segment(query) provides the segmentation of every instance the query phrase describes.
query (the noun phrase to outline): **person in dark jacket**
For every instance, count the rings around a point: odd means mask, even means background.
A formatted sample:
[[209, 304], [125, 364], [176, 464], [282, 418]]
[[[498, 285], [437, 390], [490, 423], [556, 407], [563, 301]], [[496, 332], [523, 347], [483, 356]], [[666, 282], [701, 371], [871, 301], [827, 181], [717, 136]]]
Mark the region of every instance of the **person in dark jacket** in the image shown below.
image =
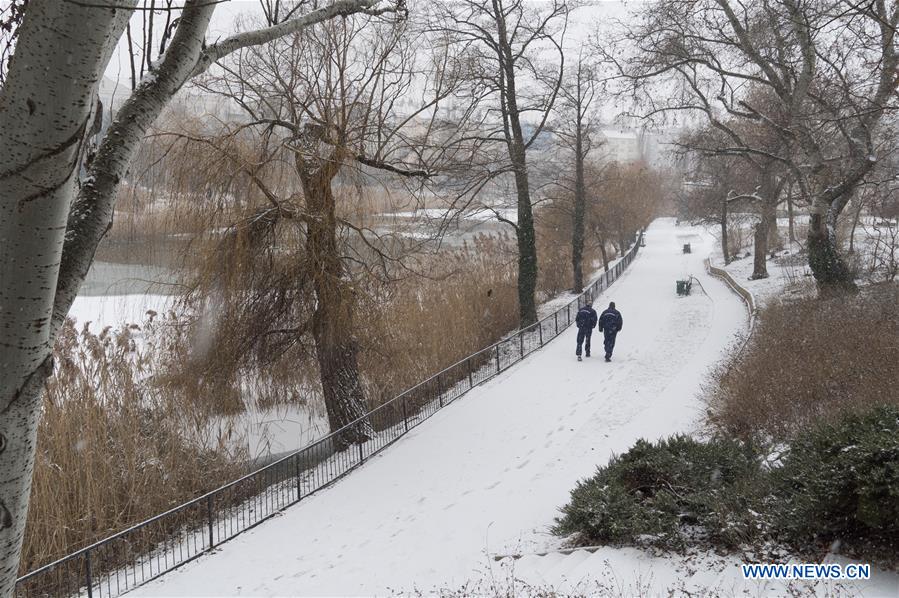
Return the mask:
[[592, 330], [597, 326], [597, 313], [592, 307], [592, 301], [588, 300], [585, 304], [577, 313], [575, 322], [578, 329], [576, 354], [579, 362], [581, 360], [582, 348], [583, 343], [586, 357], [590, 357], [591, 340]]
[[600, 329], [604, 334], [605, 359], [606, 363], [610, 361], [615, 344], [616, 336], [623, 326], [623, 320], [621, 314], [615, 307], [615, 303], [610, 301], [609, 308], [603, 311], [599, 318], [598, 324]]

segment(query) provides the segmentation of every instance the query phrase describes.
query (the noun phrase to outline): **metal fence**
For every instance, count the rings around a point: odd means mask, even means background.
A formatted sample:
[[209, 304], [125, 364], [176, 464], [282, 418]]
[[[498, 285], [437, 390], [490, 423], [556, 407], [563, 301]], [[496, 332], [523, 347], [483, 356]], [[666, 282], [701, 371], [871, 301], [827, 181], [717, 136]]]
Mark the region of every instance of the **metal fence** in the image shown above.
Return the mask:
[[738, 350], [738, 354], [743, 352], [753, 334], [757, 311], [757, 307], [755, 299], [751, 292], [741, 285], [733, 278], [731, 274], [724, 269], [713, 266], [709, 258], [705, 258], [704, 263], [709, 274], [723, 280], [736, 293], [741, 297], [747, 306], [749, 319], [749, 327], [746, 335]]
[[[366, 414], [354, 422], [301, 449], [224, 486], [120, 532], [20, 577], [16, 587], [16, 596], [59, 596], [86, 595], [90, 598], [113, 598], [178, 567], [196, 558], [337, 480], [391, 444], [439, 410], [480, 384], [492, 378], [555, 338], [572, 323], [578, 310], [588, 298], [594, 298], [619, 277], [635, 258], [643, 239], [642, 232], [635, 243], [614, 266], [589, 285], [583, 293], [562, 308], [493, 345], [463, 359]], [[362, 427], [368, 430], [370, 439], [363, 443], [341, 447], [339, 441], [345, 431]]]

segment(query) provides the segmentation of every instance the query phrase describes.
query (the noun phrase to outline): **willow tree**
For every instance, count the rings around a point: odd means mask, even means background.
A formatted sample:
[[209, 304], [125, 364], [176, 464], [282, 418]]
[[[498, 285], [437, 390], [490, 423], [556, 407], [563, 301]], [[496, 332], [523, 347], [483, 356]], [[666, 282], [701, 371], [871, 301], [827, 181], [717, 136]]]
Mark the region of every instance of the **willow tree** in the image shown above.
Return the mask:
[[217, 1], [185, 0], [165, 51], [155, 60], [102, 136], [98, 137], [97, 87], [114, 50], [138, 4], [138, 0], [94, 0], [88, 3], [51, 0], [16, 1], [12, 23], [4, 17], [2, 31], [16, 30], [15, 44], [5, 43], [3, 53], [13, 49], [0, 90], [0, 401], [0, 596], [12, 595], [15, 586], [32, 477], [41, 395], [44, 381], [52, 372], [51, 347], [93, 260], [99, 242], [111, 225], [117, 190], [126, 175], [141, 138], [182, 86], [220, 59], [242, 48], [263, 44], [316, 23], [364, 10], [389, 11], [398, 7], [375, 0], [338, 0], [321, 8], [300, 1], [288, 19], [210, 43], [205, 37]]
[[[238, 350], [248, 359], [272, 352], [271, 335], [275, 334], [291, 345], [312, 345], [331, 431], [343, 429], [337, 439], [340, 446], [365, 441], [371, 434], [366, 421], [347, 427], [367, 412], [357, 337], [358, 281], [373, 273], [389, 278], [390, 264], [403, 261], [403, 246], [355, 222], [343, 202], [365, 202], [365, 195], [385, 190], [416, 196], [425, 181], [438, 179], [455, 157], [466, 127], [457, 119], [450, 120], [441, 106], [456, 92], [459, 48], [434, 42], [409, 20], [395, 21], [359, 15], [321, 24], [285, 38], [269, 47], [247, 49], [225, 66], [222, 74], [206, 78], [201, 85], [238, 106], [242, 115], [222, 133], [201, 141], [217, 146], [261, 190], [264, 201], [236, 223], [221, 247], [250, 249], [246, 260], [211, 256], [212, 267], [203, 288], [219, 293], [219, 280], [246, 265], [248, 275], [235, 283], [241, 289], [231, 297], [233, 314], [216, 334], [237, 334], [246, 341]], [[247, 136], [258, 140], [256, 156], [237, 153], [235, 139]], [[259, 293], [269, 293], [270, 300], [259, 300]], [[248, 326], [235, 328], [234, 322], [245, 322]]]

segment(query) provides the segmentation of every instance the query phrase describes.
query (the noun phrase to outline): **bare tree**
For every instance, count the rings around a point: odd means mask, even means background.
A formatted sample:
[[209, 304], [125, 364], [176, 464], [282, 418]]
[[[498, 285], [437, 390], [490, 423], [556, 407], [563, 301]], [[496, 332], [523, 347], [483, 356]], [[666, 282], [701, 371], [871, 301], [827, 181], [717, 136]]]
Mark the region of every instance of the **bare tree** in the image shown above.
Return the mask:
[[[257, 339], [260, 348], [276, 321], [279, 335], [312, 336], [324, 401], [332, 431], [360, 419], [366, 410], [355, 335], [358, 278], [375, 270], [389, 277], [388, 263], [402, 259], [379, 233], [356, 225], [338, 209], [338, 189], [346, 195], [349, 180], [356, 179], [355, 194], [373, 193], [379, 181], [388, 187], [391, 180], [422, 181], [443, 174], [443, 167], [455, 160], [454, 148], [466, 126], [457, 119], [450, 120], [439, 106], [455, 92], [459, 59], [450, 47], [431, 43], [407, 21], [396, 23], [359, 16], [323, 23], [264, 47], [249, 48], [224, 65], [224, 73], [201, 83], [207, 90], [220, 94], [240, 107], [244, 117], [220, 138], [209, 139], [225, 153], [232, 153], [234, 135], [251, 135], [262, 154], [247, 160], [233, 155], [234, 164], [249, 176], [267, 201], [247, 220], [253, 225], [234, 228], [237, 237], [226, 242], [263, 250], [269, 259], [250, 261], [254, 288], [240, 289], [235, 299], [244, 311], [264, 311], [271, 315], [274, 304], [292, 315], [262, 324], [263, 317], [239, 318], [253, 323], [251, 329], [235, 331], [229, 321], [227, 333]], [[350, 428], [338, 438], [343, 445], [365, 441], [371, 434], [366, 425]], [[266, 280], [259, 280], [259, 272], [284, 261], [284, 252], [300, 264], [289, 265], [290, 277], [282, 276], [280, 267]], [[404, 193], [415, 194], [420, 184], [403, 186]], [[215, 258], [223, 270], [241, 268]], [[272, 301], [259, 301], [258, 293], [271, 292]], [[287, 226], [292, 232], [271, 232]], [[272, 254], [277, 243], [280, 260]], [[293, 291], [284, 294], [284, 283]], [[303, 304], [314, 306], [309, 314]]]
[[[483, 168], [477, 175], [480, 181], [475, 187], [480, 190], [490, 180], [511, 173], [514, 178], [517, 200], [517, 222], [496, 216], [515, 230], [518, 248], [518, 289], [520, 325], [526, 327], [537, 320], [535, 292], [537, 283], [538, 261], [527, 153], [542, 136], [562, 83], [564, 56], [562, 45], [571, 8], [568, 0], [553, 0], [540, 4], [519, 0], [461, 0], [435, 5], [434, 27], [444, 32], [452, 43], [466, 44], [468, 51], [468, 78], [472, 95], [480, 97], [486, 109], [488, 127], [470, 139], [476, 142], [491, 145], [501, 144], [503, 150], [494, 162], [482, 164]], [[551, 64], [548, 56], [557, 56], [558, 64]]]
[[737, 2], [730, 0], [703, 0], [699, 2], [662, 1], [646, 7], [639, 25], [631, 28], [623, 37], [637, 48], [632, 58], [620, 60], [609, 51], [606, 56], [620, 67], [620, 74], [632, 84], [628, 88], [639, 94], [650, 115], [679, 110], [703, 115], [715, 127], [727, 117], [743, 120], [750, 126], [764, 129], [780, 142], [773, 151], [757, 146], [734, 131], [728, 131], [733, 149], [778, 163], [788, 170], [802, 199], [810, 206], [811, 218], [808, 236], [809, 263], [822, 293], [855, 288], [853, 277], [837, 246], [835, 235], [837, 220], [858, 184], [878, 160], [877, 130], [884, 116], [896, 109], [897, 65], [896, 26], [899, 21], [899, 5], [880, 1], [857, 3], [848, 0]]
[[599, 200], [590, 204], [591, 210], [588, 216], [588, 228], [595, 234], [599, 235], [603, 241], [608, 240], [617, 244], [619, 257], [623, 255], [636, 238], [637, 232], [648, 225], [660, 212], [666, 198], [663, 174], [651, 168], [643, 161], [627, 163], [612, 162], [601, 169], [596, 167], [588, 169], [587, 186], [587, 195]]
[[591, 109], [598, 92], [599, 78], [595, 64], [585, 57], [582, 49], [575, 64], [561, 87], [557, 121], [553, 126], [553, 130], [564, 148], [573, 156], [574, 168], [573, 185], [568, 185], [567, 177], [561, 177], [557, 184], [567, 190], [572, 195], [572, 252], [573, 292], [580, 293], [583, 289], [584, 284], [583, 265], [583, 257], [585, 238], [585, 219], [587, 200], [585, 176], [585, 163], [591, 151], [600, 141], [594, 139], [597, 121]]
[[[207, 44], [205, 36], [216, 2], [185, 0], [170, 44], [158, 61], [151, 61], [147, 72], [101, 139], [90, 139], [98, 112], [97, 84], [137, 4], [137, 0], [95, 0], [91, 2], [59, 2], [55, 0], [31, 0], [26, 4], [0, 96], [0, 246], [0, 379], [0, 596], [11, 595], [15, 586], [33, 468], [35, 440], [43, 382], [52, 370], [51, 347], [92, 261], [98, 244], [111, 224], [116, 194], [142, 136], [185, 82], [225, 56], [245, 47], [263, 44], [321, 21], [362, 11], [397, 11], [403, 7], [371, 0], [339, 0], [315, 10], [304, 2], [302, 10], [283, 22]], [[88, 174], [82, 181], [77, 178], [82, 167]], [[90, 143], [96, 143], [96, 151], [86, 152]]]
[[[769, 248], [779, 242], [776, 214], [777, 207], [782, 201], [784, 189], [791, 178], [790, 173], [782, 163], [769, 157], [772, 152], [777, 151], [778, 139], [772, 137], [766, 129], [750, 125], [737, 119], [725, 119], [686, 135], [678, 142], [681, 148], [698, 156], [704, 172], [716, 181], [716, 186], [722, 194], [719, 199], [724, 227], [729, 204], [739, 203], [759, 213], [754, 232], [754, 263], [752, 279], [766, 278]], [[746, 148], [734, 147], [733, 140], [735, 136], [749, 144]], [[720, 173], [713, 172], [720, 169]]]

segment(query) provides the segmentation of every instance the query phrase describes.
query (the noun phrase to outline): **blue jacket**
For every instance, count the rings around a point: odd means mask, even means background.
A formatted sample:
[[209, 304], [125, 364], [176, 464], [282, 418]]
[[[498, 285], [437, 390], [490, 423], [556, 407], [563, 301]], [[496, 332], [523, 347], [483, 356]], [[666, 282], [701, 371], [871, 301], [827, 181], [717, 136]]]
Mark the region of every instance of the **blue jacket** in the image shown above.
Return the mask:
[[591, 307], [585, 305], [578, 310], [575, 321], [578, 328], [592, 329], [596, 327], [598, 319], [596, 311]]
[[609, 308], [602, 312], [598, 322], [599, 324], [599, 330], [611, 333], [615, 333], [621, 330], [623, 326], [623, 320], [621, 314], [615, 309]]

